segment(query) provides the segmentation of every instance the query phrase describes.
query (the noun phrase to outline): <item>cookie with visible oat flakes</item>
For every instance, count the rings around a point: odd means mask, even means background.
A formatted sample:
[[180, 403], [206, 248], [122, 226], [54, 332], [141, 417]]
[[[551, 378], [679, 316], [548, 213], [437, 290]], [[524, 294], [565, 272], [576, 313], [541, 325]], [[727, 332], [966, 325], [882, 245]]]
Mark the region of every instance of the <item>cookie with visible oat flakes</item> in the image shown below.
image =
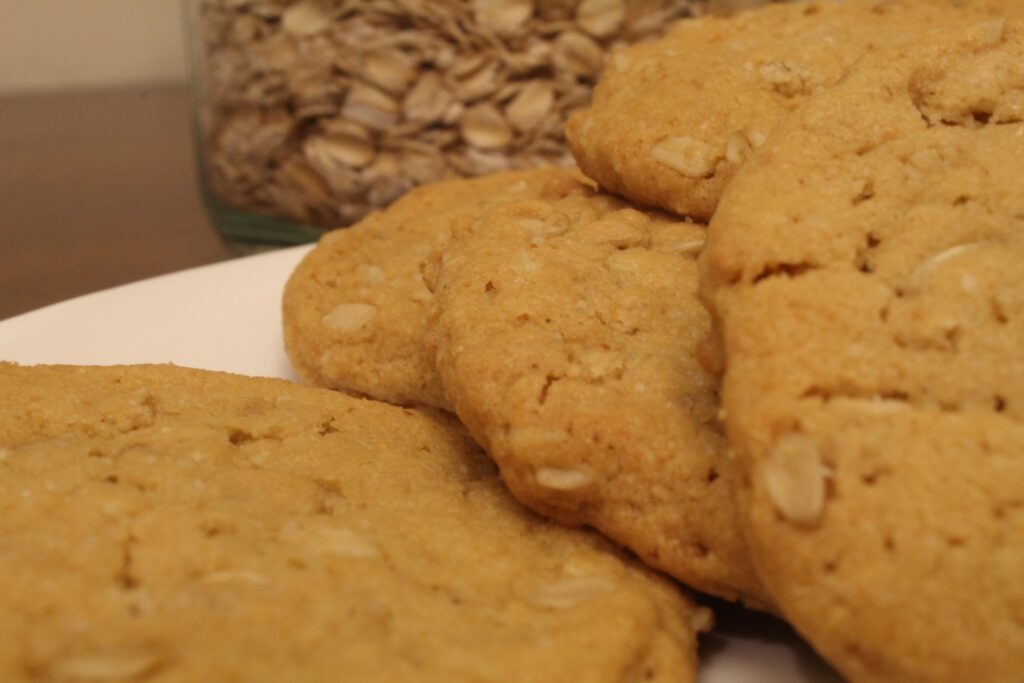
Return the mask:
[[700, 590], [763, 607], [767, 603], [752, 570], [735, 516], [731, 492], [732, 469], [716, 419], [718, 383], [696, 361], [696, 344], [708, 332], [709, 318], [697, 299], [696, 255], [704, 243], [704, 227], [654, 212], [644, 212], [609, 195], [579, 194], [561, 199], [503, 204], [455, 225], [452, 241], [428, 279], [435, 293], [427, 340], [435, 349], [437, 368], [456, 413], [498, 464], [513, 494], [532, 508], [565, 523], [590, 525], [632, 550], [647, 563]]
[[755, 566], [783, 614], [852, 682], [1020, 683], [1024, 670], [1024, 202], [1024, 24], [996, 21], [937, 35], [869, 56], [840, 85], [809, 102], [782, 126], [728, 187], [713, 221], [702, 265], [702, 295], [714, 314], [725, 368], [723, 395], [727, 432], [740, 469], [738, 496]]
[[615, 51], [594, 92], [591, 105], [570, 118], [565, 132], [581, 170], [607, 190], [637, 202], [701, 220], [710, 220], [722, 192], [738, 169], [784, 119], [808, 97], [834, 85], [863, 54], [932, 30], [1008, 13], [1024, 19], [1024, 3], [1010, 0], [820, 0], [767, 6], [727, 17], [708, 16], [680, 21], [661, 40]]
[[628, 559], [595, 534], [564, 529], [533, 515], [510, 498], [491, 464], [453, 419], [436, 411], [407, 409], [280, 381], [164, 366], [106, 367], [0, 365], [0, 679], [13, 683], [36, 681], [333, 681], [605, 681], [694, 681], [695, 627], [709, 625], [707, 610], [698, 609], [670, 582]]
[[368, 396], [397, 404], [423, 404], [441, 408], [449, 407], [431, 360], [423, 355], [421, 338], [431, 294], [422, 281], [421, 268], [431, 254], [446, 244], [453, 219], [464, 214], [472, 215], [497, 202], [529, 198], [558, 197], [587, 187], [576, 169], [543, 169], [497, 173], [474, 179], [455, 179], [430, 184], [413, 190], [385, 210], [373, 214], [353, 226], [331, 232], [303, 259], [288, 281], [283, 298], [283, 322], [286, 351], [299, 377], [312, 384]]

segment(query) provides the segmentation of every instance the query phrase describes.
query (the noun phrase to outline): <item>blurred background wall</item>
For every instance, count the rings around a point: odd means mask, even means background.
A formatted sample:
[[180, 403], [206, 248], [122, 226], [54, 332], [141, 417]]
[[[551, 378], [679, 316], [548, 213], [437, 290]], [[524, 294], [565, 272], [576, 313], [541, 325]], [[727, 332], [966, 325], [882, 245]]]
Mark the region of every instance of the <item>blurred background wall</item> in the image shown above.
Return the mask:
[[0, 93], [7, 94], [61, 90], [65, 91], [152, 84], [180, 83], [186, 78], [180, 0], [0, 0]]
[[192, 150], [181, 0], [0, 0], [0, 319], [84, 293], [226, 258], [230, 255], [208, 221], [199, 197]]

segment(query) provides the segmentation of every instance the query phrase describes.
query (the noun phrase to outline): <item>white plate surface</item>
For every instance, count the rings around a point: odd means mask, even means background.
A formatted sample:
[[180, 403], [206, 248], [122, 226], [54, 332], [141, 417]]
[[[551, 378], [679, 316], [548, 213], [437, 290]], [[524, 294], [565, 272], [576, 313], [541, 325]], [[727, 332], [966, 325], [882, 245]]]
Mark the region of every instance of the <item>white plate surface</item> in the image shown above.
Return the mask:
[[[281, 333], [280, 300], [284, 282], [309, 247], [297, 247], [171, 274], [66, 301], [0, 322], [0, 359], [28, 364], [43, 363], [105, 364], [169, 362], [184, 366], [254, 375], [295, 379], [284, 352]], [[783, 625], [767, 617], [731, 607], [717, 609], [719, 626], [703, 641], [700, 683], [840, 683], [840, 679]]]

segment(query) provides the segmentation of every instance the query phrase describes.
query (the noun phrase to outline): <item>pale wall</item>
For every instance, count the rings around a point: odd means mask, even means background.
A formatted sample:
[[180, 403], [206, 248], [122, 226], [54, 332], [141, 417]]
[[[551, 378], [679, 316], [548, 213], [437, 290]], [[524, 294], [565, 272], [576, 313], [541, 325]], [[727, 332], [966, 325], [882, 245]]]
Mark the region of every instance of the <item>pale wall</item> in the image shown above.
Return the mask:
[[0, 0], [0, 93], [96, 88], [144, 83], [182, 82], [185, 77], [183, 24], [180, 0]]

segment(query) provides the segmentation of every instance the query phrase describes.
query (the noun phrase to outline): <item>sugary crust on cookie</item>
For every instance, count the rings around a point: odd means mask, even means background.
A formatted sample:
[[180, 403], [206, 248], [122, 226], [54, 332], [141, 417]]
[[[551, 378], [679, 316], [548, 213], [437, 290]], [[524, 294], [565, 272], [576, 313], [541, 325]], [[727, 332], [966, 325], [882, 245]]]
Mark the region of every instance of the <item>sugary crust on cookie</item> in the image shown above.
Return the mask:
[[706, 592], [759, 605], [764, 603], [739, 534], [730, 493], [731, 469], [715, 419], [718, 384], [697, 363], [693, 350], [708, 328], [708, 316], [696, 299], [696, 255], [704, 242], [704, 227], [636, 209], [607, 195], [577, 195], [556, 201], [527, 201], [496, 206], [476, 220], [459, 221], [431, 285], [435, 295], [427, 341], [436, 347], [436, 364], [456, 413], [497, 462], [511, 491], [533, 509], [567, 523], [591, 525], [634, 551], [646, 562]]
[[632, 46], [614, 53], [595, 90], [592, 105], [571, 117], [566, 133], [580, 168], [607, 190], [635, 201], [702, 220], [711, 218], [720, 195], [737, 170], [786, 116], [809, 96], [835, 84], [865, 52], [936, 28], [957, 26], [976, 18], [1007, 12], [1024, 15], [1024, 5], [1014, 0], [824, 0], [768, 6], [725, 18], [711, 16], [680, 21], [665, 37], [655, 43]]
[[755, 564], [783, 613], [852, 681], [880, 683], [909, 681], [1019, 683], [1024, 669], [1024, 293], [1024, 31], [1021, 24], [992, 21], [868, 57], [840, 86], [812, 101], [781, 128], [728, 188], [713, 222], [702, 264], [702, 295], [716, 317], [726, 362], [723, 396], [728, 434], [743, 473], [739, 492]]
[[694, 625], [706, 618], [668, 581], [626, 559], [595, 535], [557, 527], [528, 512], [509, 497], [492, 466], [453, 420], [441, 413], [404, 409], [293, 384], [164, 366], [97, 368], [0, 366], [0, 677], [5, 681], [324, 681], [344, 679], [363, 681], [694, 681]]
[[446, 409], [447, 402], [430, 358], [423, 355], [421, 339], [430, 293], [422, 281], [421, 268], [430, 255], [447, 242], [451, 223], [457, 216], [477, 213], [495, 202], [537, 197], [557, 197], [583, 188], [578, 170], [550, 168], [499, 173], [479, 178], [442, 181], [415, 189], [383, 211], [374, 213], [356, 225], [327, 234], [297, 267], [286, 287], [283, 300], [283, 321], [286, 350], [298, 375], [311, 384], [369, 396], [397, 404], [423, 404]]

